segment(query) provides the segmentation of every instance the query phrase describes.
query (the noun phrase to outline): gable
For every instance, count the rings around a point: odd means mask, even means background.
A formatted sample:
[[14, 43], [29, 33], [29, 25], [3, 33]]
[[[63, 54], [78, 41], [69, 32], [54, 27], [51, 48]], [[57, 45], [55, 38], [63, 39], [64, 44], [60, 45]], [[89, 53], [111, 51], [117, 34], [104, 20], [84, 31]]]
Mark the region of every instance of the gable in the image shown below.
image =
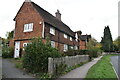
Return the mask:
[[[31, 2], [24, 2], [20, 8], [15, 17], [13, 20], [16, 21], [16, 19], [20, 18], [25, 20], [24, 17], [34, 17], [34, 16], [40, 16], [36, 9], [33, 7], [33, 5], [31, 4]], [[29, 14], [33, 14], [29, 16]], [[24, 16], [22, 16], [23, 14]], [[38, 14], [38, 15], [35, 14]], [[22, 17], [21, 16], [22, 16]]]
[[36, 11], [42, 19], [43, 20], [45, 20], [43, 21], [53, 26], [59, 30], [59, 31], [63, 32], [72, 37], [75, 38], [75, 33], [65, 24], [60, 20], [59, 20], [51, 14], [39, 6], [33, 2], [24, 2], [18, 12], [14, 19], [15, 22], [17, 18], [19, 18], [20, 15], [22, 15], [22, 13], [26, 14], [27, 17], [28, 16], [29, 17], [27, 14], [27, 13], [32, 13], [30, 12], [32, 9]]

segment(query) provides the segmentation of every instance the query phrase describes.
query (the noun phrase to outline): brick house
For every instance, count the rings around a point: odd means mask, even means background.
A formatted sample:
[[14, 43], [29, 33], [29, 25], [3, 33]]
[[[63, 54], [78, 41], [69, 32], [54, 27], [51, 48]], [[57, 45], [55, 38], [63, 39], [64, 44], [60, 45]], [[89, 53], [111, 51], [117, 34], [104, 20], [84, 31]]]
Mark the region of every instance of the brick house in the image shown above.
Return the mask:
[[32, 38], [35, 37], [41, 37], [45, 43], [46, 36], [47, 37], [49, 37], [51, 41], [51, 46], [58, 49], [59, 51], [64, 52], [62, 51], [67, 51], [69, 48], [74, 49], [81, 49], [80, 44], [86, 42], [79, 39], [81, 38], [77, 35], [82, 35], [76, 32], [73, 32], [68, 26], [61, 21], [61, 15], [58, 9], [56, 13], [55, 12], [56, 16], [54, 16], [39, 6], [33, 2], [32, 2], [29, 0], [25, 0], [25, 1], [19, 10], [17, 14], [14, 19], [15, 23], [14, 38], [14, 44], [15, 48], [14, 57], [19, 57], [21, 51], [23, 47], [27, 46], [28, 43], [30, 43]]

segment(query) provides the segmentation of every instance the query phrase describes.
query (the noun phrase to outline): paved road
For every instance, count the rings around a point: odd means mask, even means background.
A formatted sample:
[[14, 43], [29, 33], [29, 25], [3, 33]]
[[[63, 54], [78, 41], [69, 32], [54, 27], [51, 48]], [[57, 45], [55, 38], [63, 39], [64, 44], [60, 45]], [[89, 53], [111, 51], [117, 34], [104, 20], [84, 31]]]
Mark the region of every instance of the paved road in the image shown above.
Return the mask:
[[0, 57], [0, 80], [2, 79], [2, 57]]
[[8, 60], [10, 59], [4, 59], [2, 60], [3, 64], [2, 66], [4, 67], [2, 67], [3, 71], [2, 74], [3, 72], [3, 77], [6, 78], [28, 78], [34, 80], [32, 79], [36, 80], [37, 79], [33, 79], [35, 78], [27, 74], [23, 71], [16, 68], [15, 69], [15, 65]]
[[115, 70], [118, 75], [119, 79], [120, 78], [120, 74], [119, 63], [118, 63], [120, 60], [120, 56], [112, 56], [111, 59], [111, 63], [112, 63]]
[[77, 79], [81, 78], [85, 78], [86, 75], [88, 71], [93, 65], [97, 63], [97, 61], [101, 59], [102, 55], [101, 57], [96, 58], [90, 62], [85, 64], [82, 66], [78, 68], [73, 70], [65, 75], [60, 77], [58, 80], [61, 78], [79, 78]]

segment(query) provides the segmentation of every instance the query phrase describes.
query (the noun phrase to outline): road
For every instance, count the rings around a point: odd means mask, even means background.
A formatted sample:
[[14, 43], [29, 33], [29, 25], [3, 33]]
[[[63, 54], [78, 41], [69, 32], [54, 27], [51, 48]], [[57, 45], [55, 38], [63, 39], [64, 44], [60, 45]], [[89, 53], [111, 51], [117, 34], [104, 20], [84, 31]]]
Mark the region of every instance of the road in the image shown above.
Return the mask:
[[2, 79], [2, 57], [0, 57], [0, 80]]
[[115, 70], [118, 75], [119, 79], [120, 77], [120, 68], [119, 70], [120, 62], [119, 64], [120, 60], [120, 56], [112, 56], [111, 59], [111, 63], [112, 63]]
[[24, 79], [29, 78], [29, 80], [38, 80], [36, 79], [30, 75], [29, 75], [24, 71], [16, 68], [15, 66], [16, 65], [9, 61], [11, 60], [8, 59], [3, 59], [2, 62], [3, 63], [2, 68], [3, 72], [2, 70], [3, 76], [3, 78], [15, 78], [17, 80], [18, 78], [21, 79], [19, 78]]

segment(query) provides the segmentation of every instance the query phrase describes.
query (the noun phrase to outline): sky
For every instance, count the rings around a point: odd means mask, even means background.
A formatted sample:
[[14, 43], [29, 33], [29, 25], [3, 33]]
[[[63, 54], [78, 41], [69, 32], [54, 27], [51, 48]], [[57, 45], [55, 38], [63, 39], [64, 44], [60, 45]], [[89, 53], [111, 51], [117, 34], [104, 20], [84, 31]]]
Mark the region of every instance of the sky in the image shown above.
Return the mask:
[[[57, 10], [58, 9], [62, 15], [61, 16], [62, 21], [66, 24], [74, 31], [76, 31], [81, 30], [83, 35], [86, 34], [91, 34], [92, 38], [93, 36], [99, 43], [101, 40], [102, 35], [103, 37], [103, 33], [105, 26], [109, 25], [111, 32], [113, 40], [114, 40], [117, 38], [118, 34], [118, 1], [120, 1], [120, 0], [31, 0], [34, 2], [44, 9], [48, 11], [50, 13], [55, 16], [55, 13]], [[0, 5], [0, 36], [4, 38], [6, 37], [6, 32], [8, 32], [14, 29], [15, 27], [15, 21], [13, 21], [13, 20], [17, 13], [20, 8], [25, 0], [1, 0]]]

